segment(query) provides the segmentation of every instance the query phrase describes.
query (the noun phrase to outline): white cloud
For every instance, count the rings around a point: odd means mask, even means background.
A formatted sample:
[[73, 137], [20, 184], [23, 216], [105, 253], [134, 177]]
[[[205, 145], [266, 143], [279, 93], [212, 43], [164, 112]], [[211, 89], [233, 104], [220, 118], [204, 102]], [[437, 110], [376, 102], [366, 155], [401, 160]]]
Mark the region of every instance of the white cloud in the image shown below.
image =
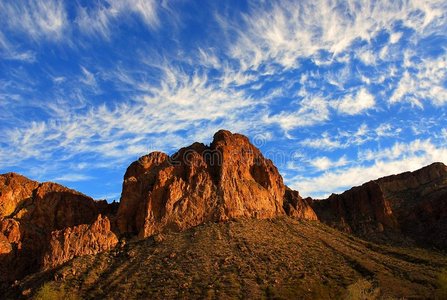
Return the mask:
[[378, 141], [385, 137], [393, 137], [397, 136], [402, 132], [401, 128], [392, 125], [388, 123], [379, 124], [376, 128], [369, 128], [366, 123], [362, 123], [357, 129], [351, 130], [337, 130], [337, 134], [331, 134], [328, 132], [324, 132], [321, 137], [307, 138], [300, 142], [301, 145], [307, 147], [324, 151], [331, 151], [337, 149], [345, 149], [354, 146], [359, 146], [373, 140]]
[[441, 134], [445, 141], [447, 141], [447, 128], [445, 128], [441, 130]]
[[94, 179], [94, 177], [82, 174], [75, 174], [69, 173], [71, 174], [65, 174], [61, 176], [56, 177], [50, 180], [52, 181], [59, 182], [59, 181], [66, 182], [74, 182], [87, 181], [93, 179]]
[[[291, 180], [293, 182], [292, 187], [298, 189], [302, 195], [323, 198], [334, 192], [340, 193], [347, 189], [384, 176], [395, 174], [407, 171], [412, 171], [437, 161], [447, 163], [447, 148], [443, 146], [437, 146], [428, 140], [423, 141], [417, 140], [407, 144], [397, 143], [390, 148], [374, 150], [369, 150], [364, 158], [359, 165], [352, 164], [348, 167], [345, 166], [339, 169], [328, 171], [316, 177], [299, 176]], [[373, 164], [364, 164], [368, 161], [373, 161]]]
[[375, 105], [375, 100], [373, 95], [368, 92], [365, 88], [362, 88], [354, 95], [349, 94], [339, 101], [336, 102], [335, 105], [340, 113], [351, 115], [355, 115], [361, 113], [366, 110], [373, 108]]
[[78, 7], [78, 14], [75, 21], [78, 25], [81, 31], [89, 35], [98, 35], [110, 40], [112, 32], [111, 27], [115, 22], [121, 18], [129, 17], [129, 14], [135, 14], [146, 24], [148, 28], [153, 29], [159, 25], [158, 10], [159, 8], [156, 0], [108, 0], [103, 4], [99, 4], [93, 9], [88, 9], [84, 7]]
[[321, 149], [325, 149], [329, 150], [346, 147], [344, 145], [343, 146], [339, 140], [330, 139], [332, 138], [326, 133], [324, 133], [322, 138], [313, 138], [315, 139], [309, 138], [305, 139], [299, 143], [302, 145], [310, 148]]
[[[61, 107], [53, 105], [49, 107], [53, 118], [45, 122], [33, 122], [25, 127], [12, 128], [3, 130], [0, 135], [9, 147], [0, 147], [0, 165], [4, 167], [28, 159], [46, 160], [54, 158], [60, 160], [65, 160], [77, 155], [99, 154], [102, 159], [111, 161], [128, 159], [135, 156], [145, 154], [152, 149], [167, 150], [182, 146], [195, 140], [200, 128], [211, 136], [213, 132], [221, 128], [227, 128], [234, 131], [243, 131], [255, 122], [261, 122], [256, 107], [260, 102], [247, 97], [244, 92], [235, 90], [230, 87], [222, 88], [221, 82], [208, 79], [207, 73], [199, 72], [186, 73], [181, 69], [166, 65], [160, 66], [161, 77], [158, 83], [143, 82], [126, 72], [126, 84], [133, 86], [136, 93], [132, 95], [133, 101], [129, 101], [113, 106], [100, 105], [92, 108], [78, 111], [71, 106]], [[83, 71], [86, 83], [92, 83], [93, 78], [88, 70], [84, 68]], [[192, 131], [187, 140], [176, 131]], [[207, 123], [208, 129], [203, 129]]]
[[361, 48], [358, 52], [358, 56], [362, 62], [366, 65], [374, 65], [376, 62], [376, 56], [372, 50], [365, 49]]
[[67, 79], [66, 77], [62, 76], [55, 76], [57, 77], [53, 77], [51, 78], [54, 83], [56, 84], [60, 84], [66, 81]]
[[81, 82], [87, 85], [96, 90], [98, 87], [98, 85], [94, 74], [87, 69], [85, 67], [81, 66], [82, 76], [80, 79]]
[[67, 14], [64, 6], [61, 1], [53, 0], [38, 0], [36, 1], [4, 1], [0, 2], [0, 17], [3, 21], [10, 29], [19, 31], [26, 34], [35, 40], [45, 39], [48, 40], [60, 40], [64, 37], [64, 33], [67, 27]]
[[[401, 2], [379, 1], [369, 1], [353, 2], [325, 0], [315, 1], [293, 1], [253, 3], [248, 14], [243, 16], [242, 21], [230, 21], [219, 15], [218, 20], [224, 29], [235, 34], [236, 38], [230, 45], [230, 55], [239, 61], [243, 70], [257, 70], [264, 64], [277, 64], [286, 69], [292, 68], [297, 66], [299, 58], [317, 55], [319, 51], [324, 50], [336, 56], [344, 51], [356, 40], [360, 39], [368, 42], [383, 30], [390, 30], [394, 23], [400, 22], [416, 31], [419, 35], [428, 34], [435, 29], [445, 29], [444, 22], [446, 4], [442, 1], [422, 2], [418, 0]], [[392, 41], [396, 40], [398, 36], [394, 34]]]
[[[28, 50], [26, 51], [19, 50], [16, 46], [11, 44], [7, 39], [0, 29], [0, 55], [2, 59], [9, 60], [16, 60], [24, 62], [32, 63], [36, 61], [36, 53], [33, 51]], [[0, 4], [0, 10], [1, 8], [1, 2]], [[1, 11], [0, 13], [0, 18], [1, 16]]]
[[436, 106], [440, 106], [447, 103], [447, 88], [444, 86], [447, 79], [447, 57], [444, 55], [438, 58], [432, 59], [425, 59], [417, 63], [408, 62], [409, 66], [417, 70], [415, 71], [406, 70], [400, 80], [398, 85], [390, 99], [390, 103], [404, 102], [408, 102], [415, 106], [422, 108], [424, 101], [429, 101]]
[[320, 97], [314, 97], [312, 98], [306, 98], [301, 101], [299, 109], [295, 111], [289, 112], [282, 112], [265, 118], [265, 123], [273, 123], [277, 124], [286, 131], [292, 129], [301, 127], [310, 126], [317, 124], [323, 123], [329, 119], [329, 114], [328, 101]]
[[339, 159], [335, 161], [334, 161], [329, 158], [325, 156], [321, 157], [319, 157], [311, 159], [310, 164], [318, 170], [323, 171], [325, 171], [335, 167], [339, 167], [344, 166], [349, 163], [348, 162], [345, 155]]
[[375, 132], [378, 138], [385, 137], [390, 137], [398, 135], [402, 130], [400, 128], [396, 128], [391, 125], [392, 124], [386, 123], [382, 123], [384, 124], [380, 124], [375, 130]]
[[2, 56], [3, 59], [8, 60], [15, 60], [24, 62], [33, 63], [36, 61], [36, 53], [31, 51], [23, 51], [23, 52], [15, 50], [14, 50], [10, 48], [6, 50]]
[[392, 44], [394, 44], [398, 42], [401, 38], [403, 34], [402, 32], [392, 32], [394, 33], [390, 34], [389, 42]]
[[[403, 143], [397, 142], [391, 147], [382, 149], [374, 150], [364, 150], [359, 152], [359, 159], [363, 161], [370, 161], [384, 159], [397, 159], [403, 156], [416, 156], [421, 153], [427, 153], [431, 155], [430, 157], [435, 159], [436, 158], [433, 153], [438, 153], [433, 143], [429, 140], [415, 140], [410, 143]], [[439, 158], [440, 159], [444, 158], [442, 154]]]

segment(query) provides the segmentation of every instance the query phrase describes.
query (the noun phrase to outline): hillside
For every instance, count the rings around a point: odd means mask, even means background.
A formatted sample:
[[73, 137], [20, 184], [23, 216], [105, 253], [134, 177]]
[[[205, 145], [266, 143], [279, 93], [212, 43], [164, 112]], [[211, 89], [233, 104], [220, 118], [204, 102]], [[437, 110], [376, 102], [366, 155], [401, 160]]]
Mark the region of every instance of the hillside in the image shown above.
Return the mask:
[[31, 295], [56, 293], [74, 298], [91, 299], [126, 299], [143, 298], [172, 299], [176, 298], [197, 299], [233, 299], [237, 298], [274, 299], [322, 299], [347, 298], [357, 299], [364, 295], [372, 298], [433, 298], [436, 294], [437, 278], [442, 269], [447, 267], [447, 257], [438, 253], [415, 248], [398, 248], [370, 243], [340, 232], [316, 221], [299, 221], [286, 217], [269, 220], [245, 219], [223, 223], [208, 223], [180, 233], [170, 232], [144, 240], [130, 242], [116, 249], [101, 254], [79, 257], [53, 270], [29, 276], [6, 295], [13, 298], [22, 293]]

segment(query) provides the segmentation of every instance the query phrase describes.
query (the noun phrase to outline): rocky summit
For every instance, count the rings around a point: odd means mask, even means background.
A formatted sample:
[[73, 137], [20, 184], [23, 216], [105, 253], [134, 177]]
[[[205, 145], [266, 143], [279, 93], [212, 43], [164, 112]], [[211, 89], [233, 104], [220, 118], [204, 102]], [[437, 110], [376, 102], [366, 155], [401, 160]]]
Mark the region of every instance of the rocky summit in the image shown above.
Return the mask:
[[[66, 277], [64, 266], [77, 265], [76, 257], [95, 258], [82, 266], [83, 272], [97, 269], [100, 274], [85, 282], [74, 266], [71, 275], [74, 281], [68, 284], [73, 290], [82, 289], [85, 297], [91, 289], [101, 298], [108, 295], [96, 277], [107, 278], [116, 273], [134, 281], [139, 281], [124, 271], [137, 255], [139, 263], [138, 271], [147, 264], [160, 279], [175, 275], [161, 272], [178, 256], [179, 273], [188, 274], [194, 267], [184, 268], [192, 257], [187, 253], [176, 254], [184, 249], [200, 252], [205, 274], [213, 276], [210, 270], [221, 264], [228, 265], [228, 269], [247, 267], [245, 277], [255, 281], [238, 284], [241, 290], [238, 295], [247, 296], [247, 289], [255, 285], [253, 292], [261, 298], [268, 295], [264, 285], [275, 285], [285, 281], [295, 296], [316, 295], [309, 291], [293, 288], [293, 282], [305, 282], [320, 289], [318, 282], [323, 277], [332, 288], [327, 290], [329, 297], [344, 295], [346, 287], [363, 281], [376, 294], [407, 297], [410, 290], [413, 296], [434, 295], [435, 276], [446, 263], [442, 253], [447, 247], [447, 167], [441, 163], [435, 163], [419, 170], [377, 179], [323, 200], [303, 199], [298, 192], [287, 187], [273, 162], [265, 157], [245, 136], [223, 130], [216, 133], [210, 145], [195, 143], [171, 155], [160, 152], [153, 152], [140, 158], [129, 166], [125, 172], [120, 203], [97, 201], [81, 193], [51, 182], [40, 183], [15, 173], [0, 174], [0, 294], [25, 297], [36, 294], [45, 281], [57, 281], [58, 289], [63, 289], [60, 279]], [[198, 226], [203, 226], [207, 246], [215, 237], [220, 248], [212, 253], [230, 253], [223, 260], [206, 258], [190, 236]], [[386, 284], [389, 264], [400, 264], [395, 270], [404, 270], [406, 266], [414, 268], [415, 283], [407, 276], [395, 284], [405, 284], [405, 288], [398, 289]], [[352, 277], [337, 281], [328, 271], [324, 276], [316, 269], [326, 258], [331, 265], [328, 270], [336, 269], [335, 265], [352, 273]], [[306, 248], [305, 263], [294, 262], [289, 253], [301, 253], [292, 247]], [[152, 286], [158, 279], [151, 278], [146, 284], [150, 290], [144, 293], [154, 296], [164, 288]], [[164, 253], [160, 259], [167, 260], [166, 267], [159, 264], [157, 249], [175, 249], [175, 253]], [[233, 232], [239, 224], [250, 224], [236, 242]], [[166, 235], [173, 241], [177, 241], [174, 248], [162, 246]], [[197, 297], [206, 292], [205, 288], [183, 294]], [[181, 296], [173, 292], [175, 283], [170, 283], [167, 298]], [[206, 280], [199, 275], [189, 274], [195, 277], [184, 284], [190, 286], [191, 282]], [[262, 265], [270, 262], [277, 272], [267, 272]], [[413, 252], [414, 246], [422, 246], [433, 252]], [[369, 255], [381, 256], [387, 263], [380, 264]], [[231, 265], [231, 253], [238, 256], [236, 265]], [[251, 241], [250, 232], [256, 232], [258, 239]], [[315, 248], [315, 257], [305, 243]], [[253, 256], [250, 261], [243, 261], [242, 256]], [[225, 249], [224, 244], [233, 245], [236, 249]], [[406, 253], [402, 260], [396, 259], [399, 253]], [[305, 268], [315, 269], [312, 274], [307, 274]], [[334, 271], [333, 276], [341, 278], [342, 274]], [[404, 248], [385, 248], [378, 244]], [[283, 253], [278, 258], [271, 253]], [[119, 294], [117, 285], [113, 293]], [[95, 265], [96, 256], [100, 265]], [[267, 274], [275, 274], [273, 279]]]
[[286, 214], [284, 208], [295, 216], [306, 219], [317, 219], [311, 207], [301, 199], [297, 192], [292, 193], [284, 184], [281, 176], [271, 160], [264, 158], [260, 151], [250, 143], [247, 137], [222, 130], [215, 134], [210, 146], [198, 143], [181, 149], [172, 156], [157, 152], [144, 156], [130, 165], [124, 177], [123, 190], [117, 217], [118, 227], [121, 233], [131, 233], [143, 238], [160, 232], [166, 228], [182, 230], [207, 222], [218, 222], [240, 217], [269, 218]]

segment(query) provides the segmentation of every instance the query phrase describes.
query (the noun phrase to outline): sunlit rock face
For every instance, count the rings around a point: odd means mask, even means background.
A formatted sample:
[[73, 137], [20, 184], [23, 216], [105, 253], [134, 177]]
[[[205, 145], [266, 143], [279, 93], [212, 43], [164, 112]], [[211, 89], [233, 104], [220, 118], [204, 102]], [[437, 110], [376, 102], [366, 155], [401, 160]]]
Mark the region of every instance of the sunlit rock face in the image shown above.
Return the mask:
[[48, 249], [45, 253], [43, 259], [43, 268], [46, 269], [57, 266], [77, 256], [89, 254], [94, 254], [111, 249], [118, 243], [118, 238], [111, 230], [110, 220], [106, 217], [98, 215], [97, 219], [91, 224], [83, 224], [59, 230], [53, 231], [48, 245]]
[[[35, 271], [59, 264], [76, 255], [90, 254], [109, 249], [115, 245], [117, 241], [115, 234], [111, 231], [109, 219], [97, 219], [102, 214], [106, 215], [111, 213], [109, 204], [104, 201], [96, 201], [80, 193], [57, 184], [49, 182], [39, 183], [14, 173], [0, 174], [0, 272], [0, 281], [6, 281], [16, 279]], [[80, 234], [75, 236], [71, 233], [71, 243], [68, 232], [76, 232]], [[59, 243], [54, 242], [56, 236]], [[56, 251], [53, 247], [59, 247]], [[80, 240], [76, 240], [83, 236]]]
[[[285, 214], [284, 205], [292, 207], [293, 215], [303, 218], [316, 219], [311, 207], [299, 197], [293, 200], [291, 194], [286, 196], [286, 188], [277, 169], [270, 160], [265, 158], [257, 148], [251, 144], [247, 137], [222, 130], [216, 133], [210, 146], [198, 143], [182, 149], [170, 157], [164, 153], [154, 152], [141, 158], [130, 165], [124, 177], [122, 197], [117, 219], [120, 232], [138, 234], [141, 238], [149, 236], [166, 229], [182, 230], [208, 221], [223, 221], [234, 218], [246, 217], [259, 218], [269, 218]], [[301, 213], [302, 208], [307, 211]]]
[[447, 166], [441, 163], [435, 163], [419, 170], [386, 177], [366, 183], [359, 187], [355, 187], [339, 195], [331, 195], [327, 200], [313, 201], [312, 206], [320, 220], [341, 230], [358, 234], [366, 237], [380, 233], [408, 237], [421, 243], [439, 247], [445, 249], [447, 245]]

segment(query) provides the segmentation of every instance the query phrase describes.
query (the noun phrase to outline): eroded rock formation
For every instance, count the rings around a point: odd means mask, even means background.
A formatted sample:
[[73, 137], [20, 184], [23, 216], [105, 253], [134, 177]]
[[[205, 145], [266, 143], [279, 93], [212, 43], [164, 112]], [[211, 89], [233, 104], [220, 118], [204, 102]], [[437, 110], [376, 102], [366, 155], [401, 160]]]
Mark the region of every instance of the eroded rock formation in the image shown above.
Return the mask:
[[[72, 253], [79, 254], [89, 254], [95, 251], [113, 247], [117, 240], [108, 239], [106, 243], [97, 242], [97, 247], [88, 250], [81, 241], [69, 243], [64, 234], [63, 247], [59, 252], [59, 257], [50, 254], [56, 251], [53, 247], [56, 243], [50, 243], [60, 231], [66, 232], [71, 230], [88, 231], [89, 236], [102, 235], [114, 235], [110, 229], [110, 223], [98, 222], [97, 218], [101, 214], [109, 214], [109, 205], [104, 201], [96, 201], [78, 192], [54, 183], [39, 183], [14, 173], [0, 175], [0, 203], [1, 207], [0, 226], [0, 268], [5, 268], [10, 271], [0, 274], [2, 280], [10, 280], [18, 278], [28, 273], [62, 262], [70, 257]], [[88, 227], [88, 230], [83, 228], [82, 224]], [[48, 257], [44, 261], [43, 257]]]
[[290, 192], [286, 193], [286, 188], [278, 171], [271, 161], [263, 157], [260, 151], [250, 143], [247, 137], [222, 130], [214, 134], [214, 139], [210, 146], [198, 143], [182, 149], [170, 157], [164, 153], [156, 152], [144, 156], [130, 165], [124, 177], [123, 190], [117, 218], [120, 233], [138, 234], [142, 238], [152, 235], [167, 228], [181, 230], [210, 221], [221, 221], [241, 217], [269, 218], [285, 214], [283, 205], [295, 216], [304, 218], [315, 219], [312, 208], [298, 196], [294, 198]]
[[311, 199], [309, 198], [303, 199], [300, 195], [298, 191], [295, 191], [286, 187], [285, 195], [284, 200], [284, 209], [287, 215], [293, 217], [300, 219], [314, 220], [318, 220], [318, 218], [311, 206]]
[[51, 233], [51, 238], [49, 242], [49, 246], [43, 258], [43, 265], [45, 269], [57, 266], [77, 256], [89, 254], [94, 254], [111, 249], [118, 243], [118, 238], [111, 230], [109, 218], [98, 215], [97, 219], [91, 224], [83, 224], [61, 230], [56, 230]]
[[435, 163], [414, 172], [407, 172], [378, 179], [353, 188], [339, 195], [332, 195], [326, 200], [313, 201], [312, 206], [320, 220], [343, 231], [355, 233], [365, 237], [375, 236], [379, 233], [383, 233], [387, 236], [400, 236], [407, 237], [422, 243], [436, 246], [443, 249], [447, 248], [447, 166], [441, 163]]

